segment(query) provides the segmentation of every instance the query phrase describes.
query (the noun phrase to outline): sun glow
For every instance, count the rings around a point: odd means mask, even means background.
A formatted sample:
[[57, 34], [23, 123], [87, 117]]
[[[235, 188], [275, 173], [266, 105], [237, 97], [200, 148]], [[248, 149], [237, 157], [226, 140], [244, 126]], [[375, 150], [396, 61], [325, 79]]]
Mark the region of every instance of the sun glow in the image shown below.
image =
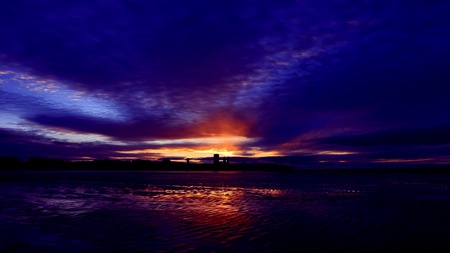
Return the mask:
[[154, 149], [133, 150], [127, 151], [117, 151], [117, 153], [131, 155], [135, 155], [141, 157], [143, 154], [145, 158], [152, 159], [158, 159], [162, 157], [178, 157], [197, 158], [208, 157], [212, 154], [218, 154], [222, 156], [235, 156], [235, 151], [224, 149], [226, 148], [218, 149], [213, 148], [207, 149], [180, 148], [156, 148]]
[[224, 136], [220, 137], [193, 138], [169, 140], [159, 140], [145, 141], [144, 144], [152, 145], [151, 147], [141, 149], [116, 151], [116, 153], [131, 156], [135, 155], [136, 157], [150, 159], [158, 159], [164, 157], [193, 158], [200, 158], [209, 157], [213, 154], [218, 154], [221, 156], [231, 157], [236, 156], [250, 156], [254, 157], [265, 156], [280, 156], [279, 152], [275, 151], [265, 151], [258, 148], [247, 147], [244, 151], [243, 149], [243, 145], [248, 145], [255, 141], [255, 138], [250, 138], [238, 136]]
[[218, 154], [222, 156], [236, 156], [236, 153], [240, 151], [240, 144], [251, 142], [255, 140], [249, 138], [237, 136], [231, 136], [227, 137], [220, 137], [198, 138], [185, 139], [167, 140], [156, 140], [143, 142], [146, 144], [155, 145], [155, 147], [135, 150], [117, 151], [117, 153], [131, 155], [135, 155], [141, 157], [143, 156], [149, 159], [152, 159], [164, 157], [184, 157], [195, 158], [208, 157], [212, 154]]

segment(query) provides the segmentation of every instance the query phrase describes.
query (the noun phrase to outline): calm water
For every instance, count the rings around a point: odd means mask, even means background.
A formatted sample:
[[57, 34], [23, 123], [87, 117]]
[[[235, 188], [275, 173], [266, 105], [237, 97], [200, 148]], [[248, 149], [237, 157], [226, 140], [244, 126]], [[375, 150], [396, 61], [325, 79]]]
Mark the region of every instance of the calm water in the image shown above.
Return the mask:
[[0, 252], [342, 252], [450, 252], [450, 174], [381, 173], [377, 174], [353, 173], [281, 173], [259, 172], [30, 172], [14, 173], [0, 172]]

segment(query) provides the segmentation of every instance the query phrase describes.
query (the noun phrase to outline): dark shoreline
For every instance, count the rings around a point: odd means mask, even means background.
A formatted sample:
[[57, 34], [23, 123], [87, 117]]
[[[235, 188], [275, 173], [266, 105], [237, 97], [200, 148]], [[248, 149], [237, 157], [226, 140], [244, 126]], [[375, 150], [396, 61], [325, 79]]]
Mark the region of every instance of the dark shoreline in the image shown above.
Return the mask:
[[211, 172], [253, 171], [258, 172], [285, 172], [305, 174], [314, 173], [337, 173], [374, 174], [397, 173], [409, 173], [413, 174], [440, 173], [445, 174], [450, 173], [450, 168], [382, 168], [378, 169], [374, 168], [369, 169], [361, 168], [355, 168], [343, 169], [339, 168], [333, 169], [295, 169], [291, 166], [264, 164], [253, 164], [250, 166], [247, 164], [238, 164], [226, 167], [219, 167], [207, 164], [203, 164], [201, 165], [173, 167], [169, 166], [158, 166], [149, 168], [117, 167], [109, 168], [89, 166], [48, 167], [40, 166], [36, 167], [24, 166], [16, 167], [18, 166], [3, 166], [0, 168], [0, 172], [41, 172], [49, 171], [72, 172], [80, 171], [91, 172], [149, 172], [156, 171], [154, 172], [175, 171], [194, 172], [198, 171]]
[[417, 167], [373, 167], [368, 168], [363, 166], [357, 167], [327, 167], [323, 168], [314, 166], [303, 168], [294, 168], [294, 166], [270, 163], [227, 163], [212, 164], [206, 163], [193, 163], [177, 162], [166, 160], [161, 161], [139, 160], [124, 161], [122, 160], [112, 160], [76, 161], [67, 161], [59, 159], [34, 158], [24, 162], [16, 158], [7, 158], [0, 158], [0, 171], [281, 171], [286, 171], [304, 173], [315, 173], [319, 172], [330, 173], [450, 173], [450, 166], [446, 165], [440, 165]]
[[126, 161], [112, 160], [101, 160], [81, 162], [71, 162], [53, 159], [39, 159], [26, 162], [15, 161], [5, 162], [1, 164], [0, 170], [33, 171], [294, 171], [294, 167], [285, 165], [275, 164], [244, 163], [224, 164], [216, 164], [186, 163], [165, 161], [159, 162], [143, 160]]

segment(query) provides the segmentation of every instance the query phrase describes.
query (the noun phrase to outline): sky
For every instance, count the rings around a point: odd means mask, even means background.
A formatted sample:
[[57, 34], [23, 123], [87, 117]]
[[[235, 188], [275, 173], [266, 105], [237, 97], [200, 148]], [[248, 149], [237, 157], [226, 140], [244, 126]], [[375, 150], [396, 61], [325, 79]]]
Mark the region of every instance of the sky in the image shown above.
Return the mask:
[[231, 161], [268, 161], [298, 165], [363, 164], [377, 166], [394, 166], [450, 163], [450, 2], [435, 0], [305, 0], [291, 1], [269, 0], [210, 1], [206, 0], [86, 0], [70, 1], [44, 0], [2, 1], [0, 12], [0, 156], [61, 158], [71, 160], [114, 159], [178, 159], [211, 157], [213, 153], [234, 157]]

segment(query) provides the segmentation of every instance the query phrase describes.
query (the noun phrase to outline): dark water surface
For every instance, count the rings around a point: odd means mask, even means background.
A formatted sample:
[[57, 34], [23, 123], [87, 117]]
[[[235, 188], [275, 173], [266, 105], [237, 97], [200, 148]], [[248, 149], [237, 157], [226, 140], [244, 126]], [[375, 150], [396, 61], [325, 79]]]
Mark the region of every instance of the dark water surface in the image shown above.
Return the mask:
[[226, 172], [173, 172], [0, 172], [0, 252], [409, 252], [450, 252], [450, 173], [324, 173]]

